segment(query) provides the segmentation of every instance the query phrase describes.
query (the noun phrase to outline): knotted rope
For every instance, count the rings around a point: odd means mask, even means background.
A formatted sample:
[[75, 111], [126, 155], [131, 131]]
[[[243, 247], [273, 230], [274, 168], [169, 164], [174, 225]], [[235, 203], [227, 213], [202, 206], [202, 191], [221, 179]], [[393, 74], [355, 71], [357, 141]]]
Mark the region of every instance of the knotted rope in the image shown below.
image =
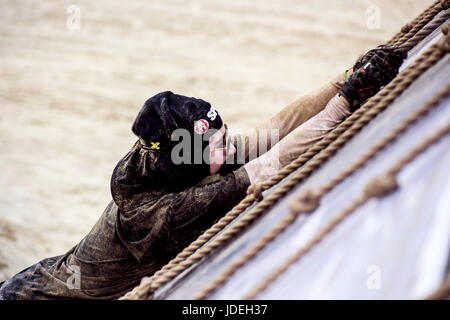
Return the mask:
[[266, 189], [263, 188], [265, 187], [263, 183], [257, 180], [252, 184], [251, 184], [247, 190], [247, 195], [253, 195], [254, 199], [258, 202], [262, 200], [263, 198], [262, 192]]
[[309, 189], [299, 194], [297, 197], [294, 197], [289, 201], [288, 206], [292, 213], [310, 213], [314, 211], [318, 207], [320, 203], [321, 195], [320, 193], [310, 189]]

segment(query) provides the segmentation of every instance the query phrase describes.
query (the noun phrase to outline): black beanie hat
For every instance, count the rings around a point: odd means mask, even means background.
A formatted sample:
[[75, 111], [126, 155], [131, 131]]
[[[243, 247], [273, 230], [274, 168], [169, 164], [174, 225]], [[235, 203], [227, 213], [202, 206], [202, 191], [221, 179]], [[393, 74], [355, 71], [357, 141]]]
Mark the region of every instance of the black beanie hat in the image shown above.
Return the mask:
[[223, 124], [221, 118], [211, 104], [203, 100], [176, 94], [166, 91], [158, 94], [147, 100], [133, 123], [132, 130], [135, 135], [139, 137], [142, 147], [152, 148], [155, 143], [159, 143], [156, 150], [164, 150], [173, 147], [177, 142], [171, 140], [172, 133], [177, 129], [186, 129], [191, 133], [204, 134], [208, 128], [219, 130]]
[[[208, 139], [214, 132], [222, 127], [223, 123], [217, 111], [207, 102], [203, 100], [179, 95], [167, 91], [158, 94], [147, 100], [134, 121], [131, 131], [140, 138], [131, 152], [117, 165], [114, 175], [115, 185], [120, 184], [132, 193], [149, 187], [161, 188], [169, 186], [182, 189], [194, 185], [210, 174], [209, 158], [205, 162], [202, 155], [209, 157], [209, 153], [205, 151], [209, 144]], [[186, 129], [190, 134], [191, 139], [202, 139], [201, 151], [198, 144], [192, 142], [188, 157], [192, 160], [188, 163], [174, 164], [171, 156], [172, 148], [181, 141], [171, 141], [172, 133], [177, 129]], [[201, 155], [201, 164], [194, 162], [194, 154]], [[136, 186], [130, 189], [131, 184]]]

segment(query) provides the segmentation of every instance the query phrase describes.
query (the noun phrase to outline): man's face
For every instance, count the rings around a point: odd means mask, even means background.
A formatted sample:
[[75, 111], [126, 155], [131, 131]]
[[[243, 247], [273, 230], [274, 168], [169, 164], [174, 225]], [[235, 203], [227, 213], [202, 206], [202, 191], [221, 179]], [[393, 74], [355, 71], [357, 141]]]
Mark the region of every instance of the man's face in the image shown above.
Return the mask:
[[210, 154], [210, 171], [211, 175], [216, 174], [220, 169], [225, 162], [227, 155], [232, 155], [236, 153], [236, 147], [231, 143], [227, 144], [228, 138], [226, 125], [224, 124], [218, 131], [211, 136], [209, 140]]

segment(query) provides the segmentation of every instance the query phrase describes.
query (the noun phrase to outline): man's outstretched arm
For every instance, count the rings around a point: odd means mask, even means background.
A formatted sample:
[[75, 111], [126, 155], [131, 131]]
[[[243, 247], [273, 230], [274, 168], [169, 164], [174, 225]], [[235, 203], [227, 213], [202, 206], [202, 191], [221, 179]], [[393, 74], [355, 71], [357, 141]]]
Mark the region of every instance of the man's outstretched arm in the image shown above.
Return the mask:
[[[238, 154], [245, 159], [245, 163], [261, 155], [299, 126], [307, 121], [324, 109], [329, 101], [340, 91], [347, 79], [355, 72], [363, 68], [370, 61], [376, 64], [381, 73], [377, 79], [373, 80], [375, 85], [359, 89], [366, 89], [361, 97], [359, 92], [353, 90], [361, 85], [353, 81], [353, 88], [348, 87], [343, 94], [350, 101], [351, 108], [360, 103], [359, 99], [364, 99], [378, 91], [380, 87], [379, 83], [383, 83], [393, 78], [398, 71], [398, 68], [406, 57], [406, 53], [397, 47], [378, 46], [365, 54], [350, 68], [336, 77], [331, 81], [322, 87], [307, 94], [297, 99], [285, 107], [267, 122], [255, 129], [248, 130], [241, 135], [236, 137], [238, 141], [234, 141], [238, 147]], [[278, 136], [275, 135], [276, 141], [271, 141], [271, 130], [274, 129], [278, 131]], [[258, 150], [260, 141], [267, 142], [263, 150]], [[353, 96], [349, 96], [349, 92], [351, 95], [353, 91]], [[362, 82], [368, 82], [363, 79]]]
[[244, 167], [252, 183], [257, 180], [263, 181], [268, 179], [282, 168], [294, 160], [309, 148], [312, 144], [321, 139], [330, 131], [334, 128], [345, 118], [350, 114], [350, 105], [345, 98], [335, 95], [328, 103], [324, 109], [316, 115], [291, 132], [265, 154], [247, 163]]
[[321, 139], [329, 132], [333, 129], [345, 118], [358, 108], [362, 102], [374, 95], [381, 87], [385, 85], [395, 77], [398, 72], [399, 68], [406, 56], [405, 52], [397, 48], [382, 47], [371, 54], [369, 59], [358, 69], [353, 73], [340, 89], [339, 94], [334, 96], [327, 104], [325, 109], [294, 130], [286, 136], [277, 144], [265, 154], [251, 161], [244, 166], [252, 183], [256, 180], [264, 181], [276, 173], [280, 169], [295, 159], [308, 149], [313, 143]]
[[[244, 155], [245, 163], [253, 159], [253, 157], [262, 155], [266, 151], [296, 128], [310, 119], [324, 109], [330, 99], [337, 94], [345, 82], [346, 78], [345, 72], [343, 72], [325, 85], [300, 97], [285, 107], [269, 120], [263, 124], [254, 129], [245, 130], [236, 137], [238, 140], [234, 142], [238, 148], [243, 148], [243, 150], [238, 150], [238, 154]], [[258, 150], [259, 145], [259, 141], [267, 142], [265, 150]], [[276, 141], [270, 141], [275, 138], [271, 134], [271, 130], [277, 130], [278, 133]]]

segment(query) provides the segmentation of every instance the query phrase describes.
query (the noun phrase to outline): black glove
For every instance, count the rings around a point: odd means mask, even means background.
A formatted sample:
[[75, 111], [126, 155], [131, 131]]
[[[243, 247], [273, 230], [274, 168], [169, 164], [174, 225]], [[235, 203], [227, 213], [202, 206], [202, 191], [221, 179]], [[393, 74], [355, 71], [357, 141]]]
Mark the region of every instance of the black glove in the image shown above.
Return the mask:
[[377, 55], [381, 57], [387, 57], [393, 60], [392, 62], [396, 61], [402, 63], [407, 56], [407, 52], [397, 47], [391, 47], [380, 45], [375, 48], [370, 50], [365, 54], [358, 59], [353, 67], [353, 72], [360, 68], [368, 62], [373, 56]]
[[374, 95], [383, 86], [390, 82], [398, 73], [398, 71], [407, 54], [404, 50], [397, 48], [384, 47], [371, 50], [356, 63], [362, 65], [358, 68], [356, 68], [354, 72], [342, 87], [339, 94], [345, 97], [351, 107], [351, 111], [356, 110], [362, 102]]

